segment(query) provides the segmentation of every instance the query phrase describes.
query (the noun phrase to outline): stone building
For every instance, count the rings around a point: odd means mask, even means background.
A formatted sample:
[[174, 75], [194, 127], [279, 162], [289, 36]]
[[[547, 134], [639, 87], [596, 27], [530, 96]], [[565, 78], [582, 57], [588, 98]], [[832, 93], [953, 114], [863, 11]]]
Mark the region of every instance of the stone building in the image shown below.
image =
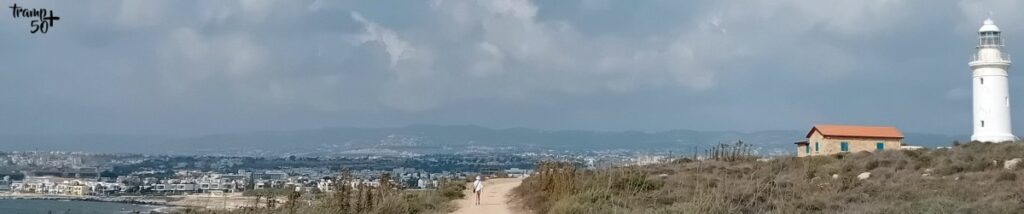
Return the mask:
[[866, 151], [898, 150], [902, 145], [903, 135], [897, 128], [889, 126], [863, 126], [841, 125], [814, 125], [806, 135], [807, 141], [796, 142], [798, 157], [825, 155]]

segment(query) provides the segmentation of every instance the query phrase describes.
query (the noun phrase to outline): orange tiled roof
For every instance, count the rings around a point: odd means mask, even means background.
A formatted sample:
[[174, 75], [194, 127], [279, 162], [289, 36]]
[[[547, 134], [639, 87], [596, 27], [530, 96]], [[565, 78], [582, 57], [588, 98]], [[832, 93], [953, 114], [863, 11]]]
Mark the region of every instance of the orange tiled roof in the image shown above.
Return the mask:
[[808, 132], [807, 137], [810, 137], [816, 130], [826, 137], [853, 137], [876, 138], [904, 138], [903, 134], [896, 128], [891, 126], [862, 126], [840, 125], [816, 125]]

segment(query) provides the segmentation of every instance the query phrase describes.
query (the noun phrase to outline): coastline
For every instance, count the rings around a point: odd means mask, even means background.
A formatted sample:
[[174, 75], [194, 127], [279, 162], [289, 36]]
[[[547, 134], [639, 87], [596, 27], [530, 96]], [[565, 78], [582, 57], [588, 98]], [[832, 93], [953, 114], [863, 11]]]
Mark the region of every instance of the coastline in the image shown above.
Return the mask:
[[0, 192], [0, 200], [53, 200], [107, 202], [153, 206], [160, 207], [159, 212], [166, 212], [173, 210], [191, 208], [222, 209], [230, 210], [244, 207], [251, 204], [254, 198], [247, 196], [242, 196], [241, 193], [223, 194], [199, 194], [185, 195], [163, 196], [85, 196], [63, 195], [28, 193], [6, 192]]
[[44, 200], [67, 201], [78, 201], [99, 202], [116, 203], [140, 205], [148, 206], [154, 208], [149, 211], [155, 211], [159, 213], [168, 213], [174, 210], [187, 208], [188, 206], [176, 205], [169, 202], [165, 199], [157, 198], [146, 196], [83, 196], [61, 195], [46, 194], [5, 192], [0, 194], [0, 200]]
[[169, 206], [174, 206], [165, 200], [157, 199], [152, 197], [142, 196], [81, 196], [61, 195], [45, 194], [23, 193], [0, 193], [0, 199], [5, 200], [63, 200], [86, 201], [109, 202], [133, 204], [146, 205]]

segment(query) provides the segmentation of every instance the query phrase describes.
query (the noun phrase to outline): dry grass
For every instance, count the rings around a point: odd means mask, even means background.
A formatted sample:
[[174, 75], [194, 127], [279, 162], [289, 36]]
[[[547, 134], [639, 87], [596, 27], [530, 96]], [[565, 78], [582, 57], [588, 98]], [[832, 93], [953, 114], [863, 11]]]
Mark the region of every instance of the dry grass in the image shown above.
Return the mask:
[[[680, 161], [661, 165], [616, 168], [592, 171], [576, 169], [569, 164], [543, 163], [538, 167], [538, 175], [529, 178], [513, 192], [523, 204], [537, 213], [824, 213], [1020, 213], [1024, 208], [1024, 189], [1020, 184], [1021, 170], [1003, 170], [1003, 160], [1024, 157], [1024, 144], [994, 144], [968, 143], [951, 149], [910, 151], [891, 151], [802, 158], [784, 157], [762, 162], [747, 158], [730, 157], [704, 161]], [[871, 172], [870, 178], [861, 181], [856, 176], [863, 172]]]
[[[401, 214], [430, 213], [446, 213], [452, 209], [451, 201], [463, 197], [464, 181], [449, 181], [441, 182], [442, 186], [435, 190], [409, 191], [399, 190], [391, 181], [390, 177], [385, 174], [380, 179], [380, 186], [359, 185], [353, 188], [347, 185], [339, 185], [336, 192], [303, 195], [297, 192], [292, 192], [282, 195], [257, 195], [256, 199], [249, 207], [233, 210], [210, 210], [204, 209], [196, 210], [190, 209], [181, 211], [180, 213], [193, 214], [300, 214], [354, 214], [358, 213]], [[339, 181], [351, 180], [351, 176], [346, 173]], [[344, 182], [335, 182], [341, 184]]]

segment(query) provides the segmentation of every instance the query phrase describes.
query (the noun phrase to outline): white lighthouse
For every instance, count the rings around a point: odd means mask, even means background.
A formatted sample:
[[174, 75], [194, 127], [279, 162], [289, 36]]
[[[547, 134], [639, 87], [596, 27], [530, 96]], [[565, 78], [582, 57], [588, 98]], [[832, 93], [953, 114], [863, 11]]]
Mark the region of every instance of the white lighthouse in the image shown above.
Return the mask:
[[1011, 64], [1009, 55], [1002, 52], [1003, 42], [1000, 31], [991, 19], [986, 19], [979, 30], [979, 44], [976, 48], [977, 52], [969, 63], [973, 76], [973, 130], [972, 141], [993, 142], [1004, 142], [1016, 140], [1011, 131], [1010, 102], [1008, 82], [1008, 69]]

